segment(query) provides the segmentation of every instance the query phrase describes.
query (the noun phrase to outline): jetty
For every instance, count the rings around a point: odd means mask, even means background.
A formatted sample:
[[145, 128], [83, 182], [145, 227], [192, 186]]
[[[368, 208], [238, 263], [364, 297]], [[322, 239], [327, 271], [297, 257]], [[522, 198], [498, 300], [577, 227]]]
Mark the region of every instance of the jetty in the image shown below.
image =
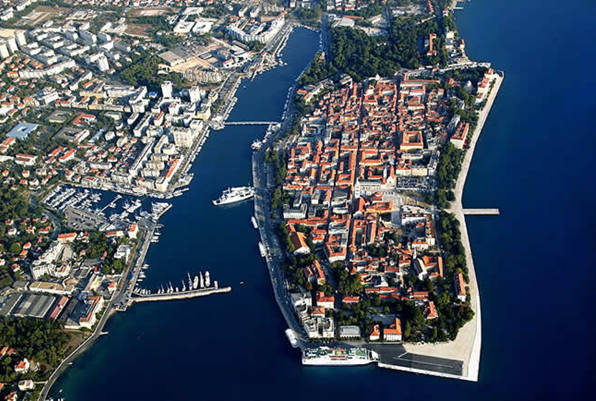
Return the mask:
[[500, 215], [500, 212], [498, 208], [463, 208], [462, 211], [464, 215]]
[[216, 288], [206, 288], [180, 292], [156, 294], [150, 294], [144, 295], [133, 293], [130, 299], [130, 303], [149, 302], [165, 301], [187, 299], [211, 295], [221, 293], [227, 293], [231, 292], [231, 287]]

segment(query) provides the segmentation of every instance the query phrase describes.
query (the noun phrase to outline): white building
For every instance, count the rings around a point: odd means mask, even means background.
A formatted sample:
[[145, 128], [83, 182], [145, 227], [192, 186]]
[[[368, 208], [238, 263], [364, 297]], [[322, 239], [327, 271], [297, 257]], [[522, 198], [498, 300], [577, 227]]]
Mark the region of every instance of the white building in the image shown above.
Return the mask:
[[173, 85], [171, 81], [164, 81], [161, 86], [162, 94], [163, 98], [168, 99], [172, 98], [173, 94]]
[[100, 71], [104, 72], [109, 70], [109, 64], [107, 59], [105, 55], [103, 55], [99, 57], [97, 61], [98, 67]]
[[196, 133], [192, 130], [188, 128], [172, 127], [170, 131], [173, 137], [175, 145], [181, 147], [191, 147], [193, 142], [196, 137]]
[[122, 245], [119, 245], [115, 253], [114, 254], [114, 259], [122, 259], [125, 263], [129, 260], [131, 252], [131, 247], [128, 245], [120, 244]]
[[101, 309], [104, 303], [103, 298], [98, 296], [89, 296], [84, 302], [84, 309], [82, 314], [77, 321], [78, 325], [74, 325], [67, 323], [64, 328], [86, 328], [90, 329], [94, 326], [97, 321], [97, 314]]
[[359, 327], [354, 325], [349, 325], [347, 326], [340, 326], [339, 329], [340, 334], [340, 338], [347, 339], [356, 339], [361, 337], [361, 332]]
[[0, 59], [4, 59], [14, 52], [18, 51], [18, 48], [26, 45], [25, 34], [23, 30], [9, 29], [0, 28]]
[[16, 373], [26, 373], [30, 368], [30, 363], [27, 358], [24, 358], [23, 360], [16, 364], [14, 369]]
[[188, 90], [189, 92], [189, 98], [191, 103], [195, 103], [201, 101], [202, 98], [205, 92], [198, 87], [194, 86]]
[[270, 22], [269, 28], [263, 31], [262, 26], [252, 26], [248, 28], [243, 27], [246, 21], [242, 19], [235, 23], [227, 27], [227, 32], [234, 38], [246, 43], [255, 42], [263, 43], [264, 44], [270, 41], [281, 29], [284, 23], [284, 17], [278, 18]]
[[33, 390], [35, 386], [34, 382], [31, 380], [22, 380], [18, 382], [18, 387], [20, 391], [24, 391]]

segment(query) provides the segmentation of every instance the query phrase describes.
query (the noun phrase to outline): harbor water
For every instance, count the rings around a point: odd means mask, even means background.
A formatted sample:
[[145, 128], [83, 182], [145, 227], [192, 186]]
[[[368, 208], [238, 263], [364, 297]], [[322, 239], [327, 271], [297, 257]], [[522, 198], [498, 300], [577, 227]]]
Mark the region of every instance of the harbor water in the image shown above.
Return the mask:
[[[444, 400], [581, 399], [591, 390], [591, 374], [594, 358], [594, 326], [591, 299], [595, 283], [590, 250], [596, 242], [596, 188], [589, 177], [596, 141], [588, 119], [594, 114], [596, 82], [593, 74], [596, 4], [586, 0], [569, 0], [563, 11], [555, 0], [499, 1], [475, 0], [457, 13], [457, 21], [472, 59], [491, 62], [507, 74], [476, 149], [465, 192], [464, 207], [499, 207], [502, 216], [470, 216], [468, 226], [482, 300], [483, 342], [479, 382], [475, 383], [390, 371], [371, 366], [343, 368], [302, 367], [299, 352], [291, 347], [284, 333], [286, 326], [274, 298], [265, 264], [259, 254], [257, 233], [251, 225], [252, 201], [217, 208], [210, 203], [227, 187], [250, 184], [250, 143], [264, 134], [264, 126], [232, 126], [212, 133], [193, 165], [194, 179], [188, 191], [173, 200], [173, 208], [163, 216], [160, 241], [149, 249], [144, 287], [156, 289], [159, 285], [207, 270], [221, 286], [232, 285], [232, 292], [189, 300], [135, 305], [125, 313], [116, 314], [104, 329], [110, 334], [102, 337], [57, 381], [50, 395], [72, 400], [291, 400], [440, 399]], [[288, 89], [318, 49], [318, 34], [300, 28], [293, 33], [283, 54], [286, 64], [241, 84], [230, 120], [279, 120]]]

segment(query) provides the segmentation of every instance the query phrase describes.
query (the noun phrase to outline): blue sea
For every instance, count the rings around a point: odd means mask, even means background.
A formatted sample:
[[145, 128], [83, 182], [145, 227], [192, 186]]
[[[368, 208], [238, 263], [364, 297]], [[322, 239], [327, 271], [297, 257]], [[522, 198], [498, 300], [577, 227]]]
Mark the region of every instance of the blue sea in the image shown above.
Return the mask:
[[[591, 176], [596, 160], [596, 136], [592, 121], [596, 115], [596, 45], [596, 2], [589, 0], [556, 1], [552, 0], [473, 0], [457, 13], [457, 22], [471, 59], [490, 62], [507, 74], [478, 144], [464, 194], [464, 207], [500, 207], [500, 217], [468, 217], [468, 225], [482, 300], [483, 343], [479, 382], [475, 383], [384, 370], [373, 367], [335, 368], [302, 367], [298, 352], [290, 347], [283, 332], [286, 327], [274, 298], [265, 265], [257, 249], [258, 236], [250, 222], [252, 203], [216, 208], [210, 203], [225, 187], [250, 183], [250, 143], [264, 134], [264, 127], [236, 126], [213, 132], [193, 165], [194, 178], [189, 191], [173, 201], [174, 207], [164, 215], [161, 241], [151, 247], [146, 261], [151, 265], [143, 285], [154, 289], [166, 281], [179, 282], [189, 273], [209, 270], [213, 279], [233, 287], [232, 293], [176, 302], [141, 304], [113, 317], [105, 328], [110, 334], [99, 339], [58, 381], [50, 394], [71, 400], [410, 400], [414, 399], [467, 400], [563, 400], [588, 398], [592, 391], [595, 356], [593, 296], [596, 283], [592, 250], [596, 250], [596, 186]], [[318, 49], [319, 34], [300, 28], [293, 33], [283, 54], [287, 64], [242, 84], [230, 120], [279, 120], [288, 88]]]

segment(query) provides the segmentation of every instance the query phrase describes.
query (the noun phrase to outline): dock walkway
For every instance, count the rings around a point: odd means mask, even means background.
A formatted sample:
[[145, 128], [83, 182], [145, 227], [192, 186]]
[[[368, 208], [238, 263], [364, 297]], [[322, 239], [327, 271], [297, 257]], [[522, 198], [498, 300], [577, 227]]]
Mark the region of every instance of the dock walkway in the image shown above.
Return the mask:
[[149, 302], [164, 301], [194, 298], [204, 296], [220, 293], [226, 293], [231, 292], [231, 287], [227, 286], [229, 287], [200, 289], [189, 291], [173, 293], [160, 294], [140, 295], [134, 294], [130, 299], [131, 304], [132, 303]]
[[464, 215], [500, 215], [500, 212], [498, 208], [463, 208], [462, 211]]

